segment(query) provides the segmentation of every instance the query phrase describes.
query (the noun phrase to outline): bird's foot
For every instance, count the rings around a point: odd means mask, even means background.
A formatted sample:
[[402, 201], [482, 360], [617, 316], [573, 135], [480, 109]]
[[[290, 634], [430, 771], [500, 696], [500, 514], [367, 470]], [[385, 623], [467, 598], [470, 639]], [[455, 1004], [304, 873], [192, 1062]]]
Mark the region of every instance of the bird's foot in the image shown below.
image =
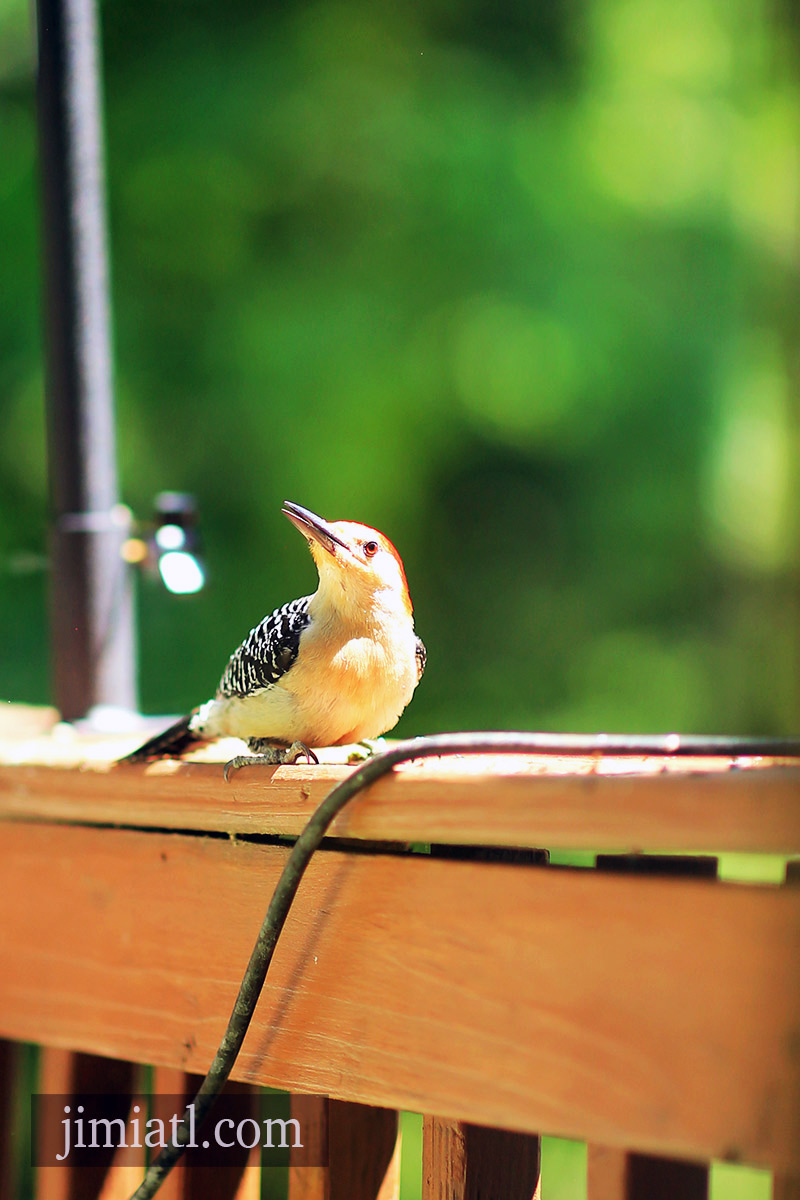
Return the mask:
[[309, 763], [313, 763], [318, 765], [319, 761], [315, 753], [304, 743], [300, 741], [294, 741], [289, 747], [281, 746], [267, 746], [255, 754], [245, 755], [237, 755], [226, 763], [223, 772], [224, 779], [228, 783], [231, 772], [243, 767], [258, 766], [271, 766], [291, 764], [297, 762], [299, 758], [305, 757]]
[[308, 763], [319, 765], [319, 760], [315, 752], [308, 747], [303, 741], [295, 740], [286, 751], [282, 760], [285, 763], [294, 763], [301, 757], [305, 757]]
[[352, 764], [364, 761], [384, 751], [385, 749], [385, 739], [381, 737], [374, 739], [364, 739], [354, 745], [348, 755], [348, 764]]

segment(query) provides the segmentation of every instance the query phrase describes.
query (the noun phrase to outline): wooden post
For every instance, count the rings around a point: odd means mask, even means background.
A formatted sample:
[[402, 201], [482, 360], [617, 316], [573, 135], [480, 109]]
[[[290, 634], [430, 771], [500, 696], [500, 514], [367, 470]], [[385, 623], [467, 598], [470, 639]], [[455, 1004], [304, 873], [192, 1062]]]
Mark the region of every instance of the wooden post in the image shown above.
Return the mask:
[[588, 1148], [588, 1200], [708, 1200], [708, 1168], [704, 1165], [627, 1152], [591, 1144]]
[[[800, 1200], [800, 1177], [778, 1174], [773, 1177], [772, 1194], [772, 1200]], [[795, 887], [800, 886], [800, 859], [789, 859], [786, 864], [785, 871], [785, 885]]]
[[[133, 1063], [46, 1047], [42, 1051], [39, 1087], [41, 1093], [59, 1095], [69, 1098], [97, 1094], [119, 1098], [113, 1116], [127, 1117], [135, 1085], [136, 1067]], [[117, 1152], [112, 1147], [106, 1151], [98, 1149], [96, 1162], [88, 1165], [70, 1165], [40, 1167], [36, 1174], [36, 1200], [111, 1200], [115, 1200], [120, 1193], [114, 1178], [119, 1160]], [[39, 1131], [41, 1149], [48, 1158], [53, 1145], [59, 1151], [64, 1144], [62, 1130], [49, 1121]]]
[[[324, 1145], [327, 1138], [327, 1165], [289, 1165], [289, 1200], [397, 1200], [399, 1193], [399, 1166], [400, 1144], [398, 1115], [396, 1111], [310, 1095], [293, 1095], [291, 1112], [300, 1122], [307, 1160], [324, 1156]], [[318, 1153], [309, 1150], [309, 1140], [315, 1141]]]
[[800, 1177], [794, 1176], [777, 1175], [773, 1178], [772, 1195], [772, 1200], [800, 1200]]
[[541, 1143], [538, 1137], [433, 1117], [425, 1116], [423, 1126], [423, 1200], [540, 1200]]
[[[260, 1146], [256, 1145], [252, 1150], [236, 1147], [226, 1153], [226, 1163], [212, 1167], [196, 1167], [185, 1157], [180, 1160], [168, 1175], [159, 1192], [159, 1200], [259, 1200], [261, 1187]], [[170, 1068], [157, 1068], [154, 1074], [152, 1104], [152, 1115], [168, 1122], [176, 1111], [175, 1099], [180, 1097], [181, 1105], [189, 1102], [196, 1093], [203, 1077]], [[229, 1080], [222, 1095], [237, 1095], [251, 1098], [249, 1109], [257, 1121], [258, 1115], [259, 1088]], [[213, 1111], [208, 1122], [214, 1121]], [[178, 1111], [181, 1116], [183, 1109], [179, 1105]]]
[[[482, 1200], [487, 1197], [509, 1200], [540, 1200], [541, 1140], [537, 1135], [522, 1134], [426, 1115], [423, 1121], [423, 1200]], [[432, 855], [468, 861], [507, 862], [525, 866], [546, 866], [550, 860], [548, 850], [486, 847], [449, 846], [436, 844], [431, 847]]]
[[15, 1151], [14, 1124], [14, 1099], [19, 1082], [19, 1044], [0, 1039], [0, 1196], [16, 1196], [18, 1180], [18, 1163]]
[[[588, 1200], [708, 1200], [709, 1174], [707, 1165], [629, 1152], [603, 1146], [589, 1144], [587, 1161], [587, 1182]], [[597, 855], [597, 869], [631, 874], [689, 876], [715, 878], [717, 869], [717, 859], [705, 856]]]

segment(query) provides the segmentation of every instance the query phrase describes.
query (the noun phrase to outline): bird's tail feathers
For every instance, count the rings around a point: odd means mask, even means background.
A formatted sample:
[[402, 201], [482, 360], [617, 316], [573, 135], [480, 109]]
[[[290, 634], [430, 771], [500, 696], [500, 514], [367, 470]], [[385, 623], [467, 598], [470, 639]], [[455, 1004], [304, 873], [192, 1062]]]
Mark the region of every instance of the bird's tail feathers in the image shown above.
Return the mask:
[[204, 740], [192, 731], [190, 725], [195, 712], [192, 712], [151, 738], [131, 753], [117, 760], [121, 763], [135, 763], [152, 761], [162, 757], [179, 757], [187, 750]]

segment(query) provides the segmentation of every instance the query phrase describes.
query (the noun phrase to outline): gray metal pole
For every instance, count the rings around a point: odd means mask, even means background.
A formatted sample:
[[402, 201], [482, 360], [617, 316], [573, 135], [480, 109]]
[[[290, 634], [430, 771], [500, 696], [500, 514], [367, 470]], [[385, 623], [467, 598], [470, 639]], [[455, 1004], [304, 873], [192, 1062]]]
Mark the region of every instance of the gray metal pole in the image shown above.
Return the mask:
[[96, 703], [136, 708], [134, 629], [131, 581], [120, 551], [127, 530], [118, 505], [113, 412], [97, 13], [94, 0], [38, 0], [38, 94], [45, 244], [48, 457], [52, 519], [51, 629], [55, 701], [65, 719], [81, 718]]

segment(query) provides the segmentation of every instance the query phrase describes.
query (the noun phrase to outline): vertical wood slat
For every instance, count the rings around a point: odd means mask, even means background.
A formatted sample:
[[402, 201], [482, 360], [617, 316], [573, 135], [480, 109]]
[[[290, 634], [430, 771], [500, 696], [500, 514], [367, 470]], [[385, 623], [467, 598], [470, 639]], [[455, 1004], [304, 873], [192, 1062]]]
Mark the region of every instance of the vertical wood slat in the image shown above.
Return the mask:
[[782, 1175], [776, 1175], [772, 1180], [772, 1200], [800, 1200], [800, 1177], [796, 1176]]
[[[126, 1200], [142, 1179], [145, 1168], [144, 1150], [140, 1148], [130, 1148], [104, 1154], [99, 1150], [97, 1165], [64, 1166], [40, 1168], [37, 1173], [36, 1200]], [[43, 1049], [39, 1090], [43, 1092], [76, 1097], [89, 1094], [120, 1095], [119, 1115], [125, 1115], [133, 1098], [136, 1069], [133, 1064], [54, 1049]], [[260, 1166], [259, 1147], [251, 1151], [243, 1149], [236, 1160], [236, 1151], [231, 1150], [232, 1162], [209, 1170], [188, 1168], [181, 1161], [162, 1184], [160, 1199], [169, 1200], [258, 1200], [260, 1193]], [[169, 1118], [174, 1114], [174, 1097], [190, 1099], [200, 1082], [200, 1077], [187, 1075], [180, 1070], [160, 1069], [155, 1072], [151, 1114], [164, 1120], [169, 1134]], [[63, 1144], [61, 1128], [43, 1127], [40, 1133], [46, 1144], [55, 1138], [59, 1150]], [[259, 1089], [244, 1084], [230, 1083], [227, 1090], [252, 1096], [255, 1109]], [[143, 1110], [140, 1117], [142, 1131], [147, 1114]], [[172, 1102], [163, 1102], [168, 1095]]]
[[[117, 1149], [113, 1157], [112, 1164], [106, 1175], [100, 1195], [99, 1200], [128, 1200], [143, 1178], [145, 1166], [145, 1152], [142, 1146], [128, 1146]], [[138, 1118], [140, 1135], [144, 1129], [147, 1112], [147, 1102], [144, 1096], [135, 1094], [131, 1097], [125, 1141], [129, 1142], [142, 1140], [134, 1137], [134, 1128], [129, 1124], [132, 1118]], [[142, 1068], [135, 1069], [134, 1078], [141, 1076]], [[138, 1112], [134, 1112], [134, 1107], [138, 1108]]]
[[14, 1197], [17, 1193], [18, 1179], [18, 1166], [14, 1133], [15, 1103], [20, 1075], [19, 1067], [20, 1047], [12, 1042], [0, 1039], [0, 1196]]
[[588, 1200], [687, 1200], [707, 1200], [709, 1173], [706, 1165], [627, 1152], [602, 1146], [590, 1145], [588, 1149]]
[[772, 1200], [800, 1200], [800, 1177], [792, 1177], [782, 1175], [773, 1177], [772, 1190]]
[[785, 879], [786, 883], [795, 886], [800, 884], [800, 859], [789, 859], [786, 864], [785, 871]]
[[[426, 1115], [423, 1120], [423, 1200], [481, 1200], [485, 1197], [500, 1197], [504, 1200], [539, 1200], [541, 1193], [541, 1140], [538, 1136], [522, 1134]], [[431, 845], [431, 853], [436, 856], [471, 861], [506, 862], [529, 867], [543, 867], [549, 864], [549, 851], [541, 849], [520, 849], [485, 847]]]
[[[150, 1103], [150, 1118], [164, 1121], [166, 1130], [174, 1111], [174, 1105], [166, 1100], [166, 1096], [188, 1098], [189, 1083], [187, 1074], [179, 1069], [158, 1067], [154, 1070], [152, 1080], [152, 1091]], [[186, 1169], [185, 1162], [179, 1160], [167, 1176], [159, 1189], [159, 1200], [183, 1200], [186, 1194]]]
[[[226, 1151], [226, 1163], [212, 1167], [188, 1166], [185, 1158], [179, 1160], [162, 1185], [158, 1200], [259, 1200], [261, 1184], [260, 1148], [257, 1144], [252, 1150], [236, 1147]], [[157, 1068], [154, 1073], [151, 1115], [165, 1121], [167, 1137], [170, 1132], [169, 1122], [176, 1110], [175, 1101], [179, 1097], [184, 1105], [196, 1094], [203, 1077], [171, 1068]], [[250, 1097], [252, 1115], [258, 1121], [259, 1087], [228, 1081], [223, 1094]], [[214, 1120], [213, 1109], [209, 1121]]]
[[318, 1150], [327, 1143], [327, 1166], [289, 1165], [289, 1200], [399, 1200], [400, 1137], [397, 1111], [310, 1095], [292, 1095], [291, 1115], [299, 1120], [308, 1158], [321, 1157], [319, 1153], [308, 1153], [310, 1140]]
[[[628, 1152], [608, 1147], [589, 1144], [587, 1160], [587, 1200], [707, 1200], [709, 1193], [709, 1171], [707, 1165]], [[636, 874], [688, 876], [711, 879], [717, 875], [717, 859], [705, 856], [597, 855], [597, 869]]]
[[[95, 1094], [119, 1097], [114, 1115], [126, 1116], [134, 1091], [137, 1069], [132, 1063], [46, 1047], [42, 1052], [38, 1090], [43, 1093], [77, 1097]], [[131, 1166], [110, 1148], [108, 1152], [98, 1149], [96, 1164], [75, 1166], [68, 1163], [61, 1166], [41, 1167], [36, 1172], [36, 1200], [115, 1200], [124, 1193], [120, 1173]], [[63, 1130], [48, 1123], [39, 1130], [42, 1148], [63, 1148]]]
[[489, 1197], [499, 1200], [540, 1200], [541, 1144], [538, 1137], [434, 1117], [425, 1116], [423, 1122], [423, 1200], [484, 1200]]
[[[772, 1200], [800, 1200], [800, 1176], [774, 1175], [772, 1183]], [[800, 886], [800, 859], [789, 859], [785, 866], [785, 884], [794, 887]]]
[[588, 1200], [625, 1200], [629, 1192], [628, 1172], [630, 1156], [626, 1151], [607, 1146], [590, 1143], [587, 1148], [587, 1190]]

